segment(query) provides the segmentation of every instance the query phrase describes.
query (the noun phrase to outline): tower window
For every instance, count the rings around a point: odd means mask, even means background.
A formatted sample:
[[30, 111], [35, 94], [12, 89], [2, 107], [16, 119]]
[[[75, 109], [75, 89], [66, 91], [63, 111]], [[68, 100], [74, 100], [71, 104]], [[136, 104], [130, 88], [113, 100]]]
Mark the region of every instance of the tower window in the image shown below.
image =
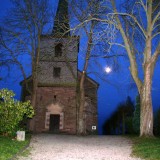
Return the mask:
[[53, 72], [54, 77], [58, 77], [56, 78], [60, 77], [61, 69], [60, 67], [54, 67]]
[[63, 44], [59, 43], [55, 46], [55, 57], [61, 57], [62, 55], [62, 45]]

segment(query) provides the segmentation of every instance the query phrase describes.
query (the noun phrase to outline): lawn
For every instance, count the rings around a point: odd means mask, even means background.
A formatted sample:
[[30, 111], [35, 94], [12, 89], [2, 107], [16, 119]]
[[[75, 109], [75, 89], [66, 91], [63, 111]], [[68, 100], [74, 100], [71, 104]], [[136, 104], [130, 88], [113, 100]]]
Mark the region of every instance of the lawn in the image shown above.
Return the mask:
[[20, 142], [19, 142], [16, 140], [12, 140], [12, 138], [1, 136], [0, 137], [0, 160], [7, 160], [11, 158], [23, 149], [29, 144], [30, 136], [27, 136], [26, 141]]
[[133, 155], [143, 158], [147, 160], [160, 160], [160, 138], [133, 138], [133, 144], [134, 142], [133, 149]]

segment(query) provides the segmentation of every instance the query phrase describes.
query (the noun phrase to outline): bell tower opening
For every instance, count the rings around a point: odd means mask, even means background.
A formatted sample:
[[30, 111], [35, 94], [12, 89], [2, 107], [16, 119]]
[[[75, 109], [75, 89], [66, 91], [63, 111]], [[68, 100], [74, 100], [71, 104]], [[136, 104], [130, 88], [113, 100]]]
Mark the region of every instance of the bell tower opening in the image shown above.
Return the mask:
[[55, 57], [61, 57], [62, 55], [62, 45], [63, 44], [59, 43], [55, 46]]

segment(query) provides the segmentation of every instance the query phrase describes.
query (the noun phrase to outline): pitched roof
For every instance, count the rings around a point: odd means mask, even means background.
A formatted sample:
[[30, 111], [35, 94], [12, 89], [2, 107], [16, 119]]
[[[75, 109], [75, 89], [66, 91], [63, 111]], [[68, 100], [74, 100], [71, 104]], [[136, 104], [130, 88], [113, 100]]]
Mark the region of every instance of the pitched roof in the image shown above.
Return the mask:
[[[95, 86], [99, 87], [99, 83], [97, 82], [93, 79], [87, 75], [86, 74], [86, 79], [94, 85], [97, 85]], [[78, 70], [78, 75], [79, 77], [82, 73], [82, 71]]]

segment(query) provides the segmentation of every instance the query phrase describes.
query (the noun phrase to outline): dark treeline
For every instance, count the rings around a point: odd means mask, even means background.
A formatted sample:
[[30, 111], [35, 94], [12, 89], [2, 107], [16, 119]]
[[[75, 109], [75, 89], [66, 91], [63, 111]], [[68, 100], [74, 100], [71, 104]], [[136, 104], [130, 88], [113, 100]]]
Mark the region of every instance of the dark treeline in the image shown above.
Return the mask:
[[[110, 118], [106, 120], [103, 126], [103, 134], [108, 135], [112, 135], [129, 134], [139, 134], [140, 130], [140, 98], [138, 95], [136, 98], [136, 102], [135, 106], [134, 104], [130, 97], [128, 96], [125, 102], [122, 102], [118, 104], [117, 108]], [[159, 110], [155, 113], [154, 118], [154, 134], [156, 135], [160, 135], [160, 107]]]
[[159, 108], [155, 114], [154, 119], [154, 125], [153, 132], [154, 130], [154, 135], [160, 136], [160, 105]]
[[135, 108], [133, 103], [130, 97], [127, 97], [127, 98], [126, 102], [120, 102], [122, 103], [118, 104], [117, 109], [111, 116], [108, 120], [107, 119], [103, 127], [103, 134], [123, 134], [132, 132], [132, 119], [134, 112], [134, 108]]

